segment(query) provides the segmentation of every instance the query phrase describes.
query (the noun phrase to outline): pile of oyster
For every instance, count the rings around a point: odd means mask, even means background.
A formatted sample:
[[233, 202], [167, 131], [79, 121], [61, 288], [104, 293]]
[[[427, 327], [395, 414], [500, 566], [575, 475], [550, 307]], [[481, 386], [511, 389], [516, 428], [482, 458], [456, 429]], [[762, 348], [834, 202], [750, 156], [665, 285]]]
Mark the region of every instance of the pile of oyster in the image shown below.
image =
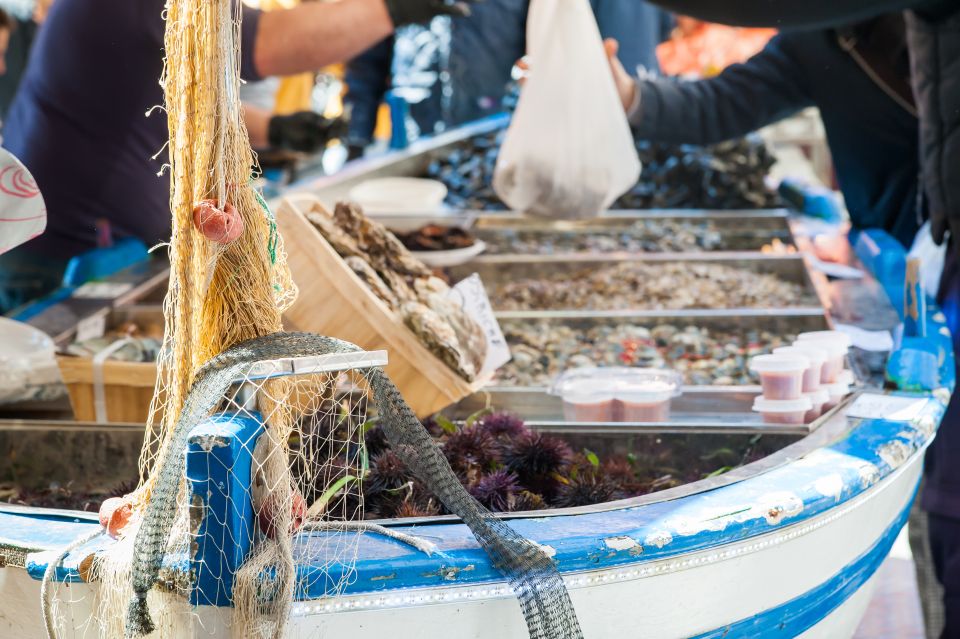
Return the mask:
[[560, 272], [547, 277], [515, 279], [495, 285], [489, 290], [491, 301], [497, 310], [598, 310], [723, 308], [793, 307], [818, 304], [801, 285], [783, 280], [774, 275], [758, 273], [747, 269], [709, 262], [643, 262], [628, 261], [581, 268], [572, 272]]
[[487, 342], [483, 330], [463, 310], [460, 305], [448, 297], [449, 287], [445, 282], [434, 276], [429, 268], [411, 254], [396, 237], [382, 225], [367, 218], [356, 204], [338, 203], [333, 213], [321, 208], [307, 214], [308, 219], [374, 294], [402, 317], [404, 322], [432, 352], [466, 380], [473, 381], [480, 372], [486, 356]]
[[548, 386], [556, 376], [568, 369], [593, 366], [618, 366], [670, 368], [682, 374], [687, 385], [737, 385], [758, 383], [746, 366], [750, 357], [792, 343], [793, 336], [759, 329], [717, 330], [691, 325], [660, 324], [652, 327], [633, 324], [603, 324], [584, 328], [545, 321], [505, 320], [500, 323], [511, 349], [512, 360], [498, 371], [494, 383], [499, 386]]

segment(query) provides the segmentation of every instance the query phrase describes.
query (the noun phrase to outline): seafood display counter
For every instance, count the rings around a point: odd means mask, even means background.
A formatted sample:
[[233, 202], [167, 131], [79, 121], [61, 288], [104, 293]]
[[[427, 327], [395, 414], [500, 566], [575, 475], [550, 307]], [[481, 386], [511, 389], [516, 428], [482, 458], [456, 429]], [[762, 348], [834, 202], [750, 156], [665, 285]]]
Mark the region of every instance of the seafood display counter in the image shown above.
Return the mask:
[[[491, 250], [444, 273], [453, 280], [479, 273], [513, 357], [486, 386], [430, 419], [429, 429], [472, 493], [550, 556], [563, 576], [586, 637], [850, 637], [871, 596], [875, 573], [905, 523], [920, 477], [923, 453], [933, 438], [953, 388], [953, 358], [942, 315], [932, 306], [925, 310], [927, 333], [898, 342], [892, 352], [872, 353], [853, 348], [846, 359], [850, 377], [822, 411], [799, 421], [770, 420], [753, 408], [764, 389], [751, 360], [794, 343], [799, 335], [835, 328], [835, 320], [872, 330], [895, 331], [902, 320], [885, 292], [903, 291], [903, 277], [865, 273], [854, 287], [812, 271], [784, 211], [623, 211], [576, 223], [531, 220], [510, 212], [455, 214]], [[304, 557], [337, 557], [336, 548], [357, 548], [351, 561], [297, 565], [303, 580], [298, 586], [286, 637], [349, 633], [353, 636], [523, 637], [527, 630], [514, 594], [462, 521], [424, 503], [389, 503], [370, 492], [367, 515], [375, 523], [428, 543], [412, 546], [375, 531], [299, 531], [294, 542]], [[93, 509], [136, 477], [142, 424], [44, 421], [6, 415], [0, 428], [0, 514], [0, 636], [42, 637], [41, 582], [45, 574], [70, 585], [71, 601], [95, 604], [98, 585], [85, 567], [113, 541], [99, 536], [61, 556], [62, 549], [100, 527]], [[603, 400], [619, 407], [618, 419], [584, 419], [589, 413], [570, 413], [554, 387], [561, 373], [598, 367], [673, 370], [669, 412], [648, 420], [631, 418], [629, 398]], [[343, 176], [312, 183], [321, 199], [341, 197], [370, 175], [418, 174], [426, 169], [431, 150], [502, 125], [483, 123], [407, 152], [349, 168]], [[937, 374], [912, 378], [908, 371], [886, 380], [887, 365], [918, 344], [938, 354]], [[109, 311], [111, 328], [132, 322], [148, 334], [157, 291]], [[194, 636], [229, 636], [230, 609], [196, 604]], [[531, 457], [564, 456], [546, 491], [524, 475]], [[192, 602], [212, 600], [185, 557], [169, 569], [190, 586]], [[351, 574], [335, 598], [313, 588], [308, 575]], [[471, 456], [496, 469], [478, 480]], [[96, 636], [96, 628], [78, 625], [74, 636]], [[228, 524], [208, 534], [234, 535]], [[505, 432], [530, 445], [522, 452]]]

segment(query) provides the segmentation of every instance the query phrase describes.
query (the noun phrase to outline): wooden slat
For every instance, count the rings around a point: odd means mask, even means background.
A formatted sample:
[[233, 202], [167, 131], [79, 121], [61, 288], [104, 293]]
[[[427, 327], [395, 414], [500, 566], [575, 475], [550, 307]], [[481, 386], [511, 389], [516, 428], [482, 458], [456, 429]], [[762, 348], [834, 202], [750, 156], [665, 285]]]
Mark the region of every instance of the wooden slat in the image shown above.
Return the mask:
[[354, 343], [367, 350], [388, 350], [390, 362], [386, 370], [414, 411], [421, 417], [433, 414], [481, 388], [487, 380], [468, 383], [428, 350], [397, 314], [390, 309], [356, 276], [319, 232], [304, 216], [320, 203], [308, 194], [284, 199], [275, 214], [284, 239], [288, 262], [299, 290], [297, 301], [283, 316], [287, 330], [301, 330], [336, 337]]

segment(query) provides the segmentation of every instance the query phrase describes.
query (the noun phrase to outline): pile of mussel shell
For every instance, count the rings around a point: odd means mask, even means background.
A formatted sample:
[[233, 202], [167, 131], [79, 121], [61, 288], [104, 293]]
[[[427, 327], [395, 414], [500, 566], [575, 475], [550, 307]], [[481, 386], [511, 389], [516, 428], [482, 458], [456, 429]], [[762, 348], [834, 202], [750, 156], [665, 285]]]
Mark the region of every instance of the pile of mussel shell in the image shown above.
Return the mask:
[[[643, 169], [637, 185], [617, 200], [611, 208], [625, 209], [678, 208], [683, 209], [755, 209], [774, 208], [784, 205], [777, 193], [767, 188], [765, 179], [775, 160], [758, 135], [705, 147], [690, 145], [670, 145], [640, 140], [635, 142]], [[500, 130], [464, 140], [444, 155], [434, 158], [428, 168], [428, 177], [441, 181], [448, 187], [447, 204], [453, 208], [467, 210], [502, 210], [506, 208], [493, 190], [492, 184], [499, 148], [506, 130]]]

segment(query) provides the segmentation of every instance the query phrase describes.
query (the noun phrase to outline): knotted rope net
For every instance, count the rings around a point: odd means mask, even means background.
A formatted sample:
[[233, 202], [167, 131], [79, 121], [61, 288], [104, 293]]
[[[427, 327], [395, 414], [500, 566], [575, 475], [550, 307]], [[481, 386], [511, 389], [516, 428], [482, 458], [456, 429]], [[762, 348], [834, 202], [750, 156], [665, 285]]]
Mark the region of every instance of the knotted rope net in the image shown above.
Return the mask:
[[[272, 213], [249, 183], [254, 160], [242, 119], [239, 97], [239, 4], [226, 0], [167, 0], [166, 63], [163, 79], [170, 135], [172, 237], [169, 247], [172, 274], [164, 307], [166, 330], [140, 467], [142, 481], [125, 506], [129, 519], [112, 531], [120, 538], [94, 557], [84, 577], [100, 584], [91, 600], [78, 601], [60, 584], [53, 595], [54, 634], [69, 630], [71, 636], [176, 638], [196, 635], [212, 621], [231, 628], [234, 637], [278, 638], [284, 635], [293, 599], [336, 597], [351, 581], [360, 534], [376, 527], [349, 526], [363, 518], [361, 486], [368, 462], [363, 435], [374, 415], [395, 453], [451, 512], [460, 516], [513, 587], [522, 607], [531, 637], [541, 639], [582, 636], [563, 581], [552, 561], [535, 544], [523, 538], [470, 497], [431, 438], [385, 374], [377, 367], [355, 367], [283, 377], [254, 375], [258, 362], [359, 352], [355, 345], [322, 336], [280, 333], [282, 313], [296, 295]], [[195, 225], [195, 206], [204, 199], [235, 207], [244, 230], [228, 244], [210, 240]], [[212, 452], [224, 441], [220, 429], [236, 428], [236, 438], [252, 423], [260, 434], [245, 442], [250, 466], [230, 467]], [[188, 466], [196, 459], [210, 460], [197, 479]], [[208, 532], [215, 523], [233, 535], [219, 540]], [[230, 515], [241, 523], [230, 526], [222, 522]], [[197, 429], [213, 425], [202, 438]], [[253, 391], [255, 404], [243, 397]]]

